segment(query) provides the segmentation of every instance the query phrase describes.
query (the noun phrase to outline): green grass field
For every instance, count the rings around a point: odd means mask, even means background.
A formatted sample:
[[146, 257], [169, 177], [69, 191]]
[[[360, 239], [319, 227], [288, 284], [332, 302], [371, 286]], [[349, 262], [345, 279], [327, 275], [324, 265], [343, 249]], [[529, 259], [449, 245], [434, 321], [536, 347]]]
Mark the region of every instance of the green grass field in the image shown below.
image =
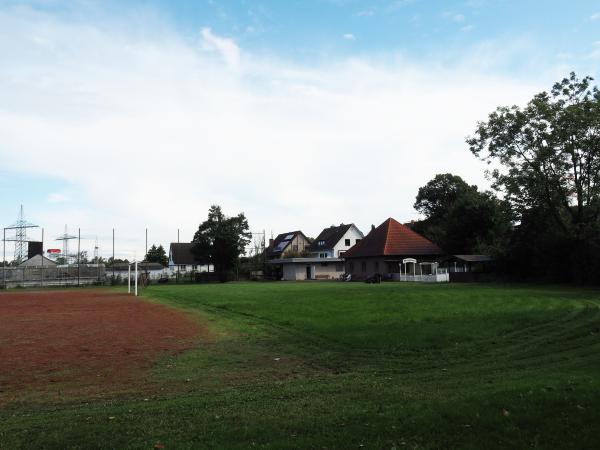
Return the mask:
[[33, 403], [10, 406], [0, 412], [0, 448], [153, 449], [158, 442], [167, 449], [230, 448], [398, 449], [405, 448], [510, 449], [516, 448], [581, 449], [600, 448], [600, 290], [554, 287], [482, 285], [426, 285], [391, 283], [323, 283], [237, 283], [218, 285], [155, 286], [143, 291], [144, 298], [190, 312], [209, 328], [212, 336], [194, 349], [155, 365], [152, 376], [173, 388], [127, 396], [56, 404]]

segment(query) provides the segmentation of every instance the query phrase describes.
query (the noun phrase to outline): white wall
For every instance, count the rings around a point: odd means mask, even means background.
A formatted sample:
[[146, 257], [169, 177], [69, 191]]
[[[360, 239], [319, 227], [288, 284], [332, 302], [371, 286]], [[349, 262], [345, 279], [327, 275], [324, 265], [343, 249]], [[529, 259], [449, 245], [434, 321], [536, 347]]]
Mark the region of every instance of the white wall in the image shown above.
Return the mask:
[[[193, 271], [198, 272], [214, 272], [214, 267], [211, 265], [197, 265], [195, 270], [192, 265], [185, 265], [184, 268], [179, 268], [179, 273], [188, 273]], [[174, 275], [177, 274], [179, 265], [173, 265], [171, 260], [170, 262], [169, 269], [170, 275]]]
[[[362, 233], [356, 226], [351, 226], [348, 230], [340, 240], [335, 246], [333, 250], [333, 254], [332, 257], [340, 257], [339, 252], [341, 251], [343, 252], [348, 250], [356, 244], [356, 240], [364, 237]], [[348, 246], [345, 245], [345, 240], [350, 238], [350, 245]]]

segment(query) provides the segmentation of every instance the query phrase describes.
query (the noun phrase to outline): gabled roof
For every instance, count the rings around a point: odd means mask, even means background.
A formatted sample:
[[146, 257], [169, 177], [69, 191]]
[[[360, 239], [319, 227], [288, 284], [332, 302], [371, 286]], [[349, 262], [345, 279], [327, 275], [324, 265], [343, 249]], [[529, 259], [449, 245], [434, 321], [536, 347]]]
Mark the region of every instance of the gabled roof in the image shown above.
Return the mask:
[[275, 257], [280, 255], [285, 252], [287, 248], [297, 235], [302, 235], [307, 242], [310, 242], [308, 238], [299, 230], [280, 234], [274, 239], [272, 246], [271, 244], [267, 249], [267, 255], [270, 257]]
[[192, 252], [193, 243], [170, 243], [169, 258], [176, 265], [205, 265], [209, 263], [205, 259], [199, 258]]
[[[355, 225], [353, 224], [341, 224], [338, 226], [332, 226], [324, 229], [312, 243], [309, 247], [310, 251], [329, 250], [334, 248], [336, 244], [340, 241], [349, 229]], [[324, 241], [324, 245], [319, 245], [319, 241]], [[362, 235], [362, 233], [358, 232]]]
[[430, 241], [392, 218], [389, 218], [371, 232], [364, 238], [348, 250], [344, 255], [345, 258], [362, 257], [416, 255], [440, 255], [443, 253], [441, 249]]
[[38, 254], [20, 263], [19, 267], [42, 267], [42, 260], [44, 266], [57, 266], [56, 262], [42, 255]]

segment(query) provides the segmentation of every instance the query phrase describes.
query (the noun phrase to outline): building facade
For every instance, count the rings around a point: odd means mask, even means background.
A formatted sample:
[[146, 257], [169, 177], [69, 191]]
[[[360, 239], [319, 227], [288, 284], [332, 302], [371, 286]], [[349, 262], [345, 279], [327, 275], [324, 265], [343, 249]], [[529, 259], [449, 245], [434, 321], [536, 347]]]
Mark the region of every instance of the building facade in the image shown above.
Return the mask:
[[309, 249], [313, 256], [319, 258], [339, 258], [343, 257], [344, 253], [359, 242], [364, 236], [362, 232], [353, 224], [341, 224], [338, 226], [332, 226], [324, 229], [311, 244]]
[[346, 271], [353, 280], [361, 280], [380, 275], [383, 279], [409, 281], [448, 281], [448, 276], [446, 271], [439, 268], [444, 253], [437, 245], [390, 217], [371, 232], [344, 254]]
[[169, 274], [172, 276], [180, 275], [193, 272], [214, 272], [214, 267], [206, 260], [197, 257], [192, 251], [193, 243], [171, 243], [169, 249], [169, 263], [168, 261]]

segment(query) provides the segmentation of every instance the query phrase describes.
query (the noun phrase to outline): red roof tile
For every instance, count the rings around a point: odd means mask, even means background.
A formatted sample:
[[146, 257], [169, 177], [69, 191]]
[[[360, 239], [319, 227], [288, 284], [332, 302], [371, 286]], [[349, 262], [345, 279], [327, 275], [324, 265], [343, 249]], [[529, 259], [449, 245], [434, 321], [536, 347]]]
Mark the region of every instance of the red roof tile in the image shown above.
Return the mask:
[[370, 232], [367, 236], [347, 251], [344, 255], [345, 258], [360, 257], [418, 255], [439, 255], [443, 253], [441, 249], [430, 241], [392, 218], [389, 218], [376, 228]]

